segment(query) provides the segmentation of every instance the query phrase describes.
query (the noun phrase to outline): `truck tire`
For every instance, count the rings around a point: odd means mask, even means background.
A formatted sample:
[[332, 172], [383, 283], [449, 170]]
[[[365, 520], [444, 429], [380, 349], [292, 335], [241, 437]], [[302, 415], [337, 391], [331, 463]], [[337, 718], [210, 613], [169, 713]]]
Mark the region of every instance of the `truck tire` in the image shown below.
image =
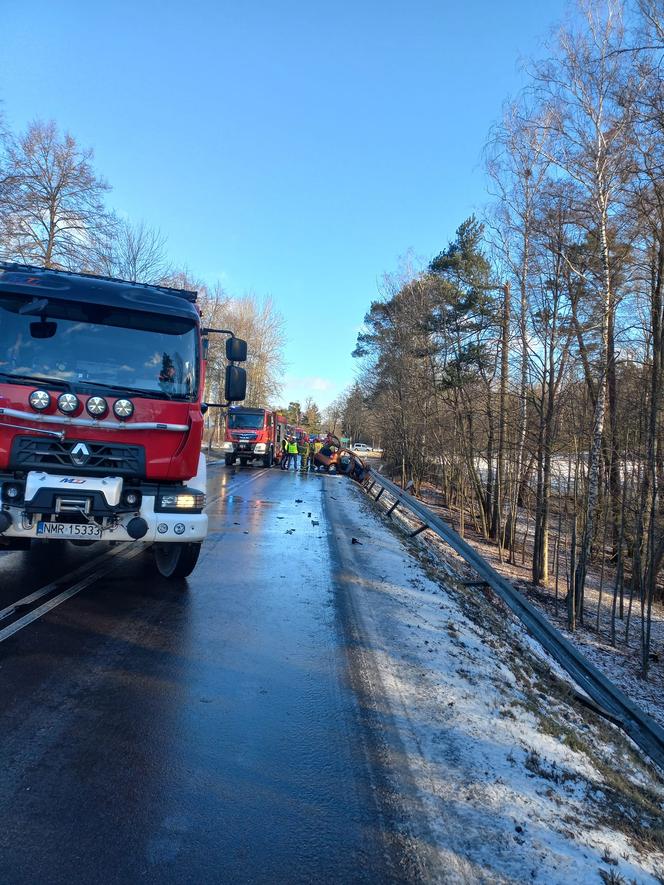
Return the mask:
[[235, 455], [228, 455], [228, 454], [224, 456], [225, 464], [227, 466], [233, 466], [235, 462]]
[[274, 462], [273, 459], [273, 452], [271, 448], [263, 458], [263, 466], [267, 468], [271, 468]]
[[158, 571], [164, 578], [184, 578], [189, 576], [193, 570], [200, 555], [201, 542], [194, 543], [155, 543], [153, 546], [155, 563]]

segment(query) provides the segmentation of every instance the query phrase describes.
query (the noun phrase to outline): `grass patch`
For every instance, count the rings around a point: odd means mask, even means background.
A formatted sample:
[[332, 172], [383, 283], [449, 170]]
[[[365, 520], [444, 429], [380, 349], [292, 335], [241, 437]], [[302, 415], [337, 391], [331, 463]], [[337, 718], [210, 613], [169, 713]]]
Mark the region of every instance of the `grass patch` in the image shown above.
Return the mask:
[[573, 773], [561, 768], [554, 762], [550, 763], [542, 758], [538, 752], [534, 750], [530, 750], [526, 755], [525, 766], [531, 773], [541, 778], [551, 781], [556, 784], [563, 784], [569, 781], [578, 780], [578, 777]]

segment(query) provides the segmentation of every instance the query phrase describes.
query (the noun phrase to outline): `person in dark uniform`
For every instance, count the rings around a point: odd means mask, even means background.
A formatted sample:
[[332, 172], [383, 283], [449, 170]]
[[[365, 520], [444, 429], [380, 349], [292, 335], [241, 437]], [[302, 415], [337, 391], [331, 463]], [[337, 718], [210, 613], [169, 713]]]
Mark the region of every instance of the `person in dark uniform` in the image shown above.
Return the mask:
[[287, 435], [284, 435], [281, 445], [282, 455], [280, 465], [281, 469], [284, 470], [288, 469], [290, 462], [288, 451], [288, 439]]

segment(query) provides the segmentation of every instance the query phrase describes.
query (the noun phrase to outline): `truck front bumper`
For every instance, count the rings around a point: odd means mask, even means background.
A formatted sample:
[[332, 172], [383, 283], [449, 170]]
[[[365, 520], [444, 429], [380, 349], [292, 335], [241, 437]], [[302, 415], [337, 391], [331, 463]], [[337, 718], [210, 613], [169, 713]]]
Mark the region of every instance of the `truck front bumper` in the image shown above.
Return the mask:
[[234, 455], [248, 457], [252, 456], [261, 457], [267, 453], [268, 449], [268, 444], [261, 442], [257, 443], [247, 442], [233, 442], [227, 441], [222, 444], [221, 449], [225, 455], [236, 454]]
[[[135, 511], [112, 512], [122, 489], [122, 481], [115, 478], [85, 481], [86, 489], [70, 476], [70, 484], [63, 486], [64, 477], [39, 473], [35, 486], [38, 492], [60, 497], [68, 502], [78, 493], [85, 496], [86, 492], [105, 494], [106, 502], [103, 512], [95, 511], [94, 505], [87, 513], [68, 511], [58, 514], [49, 509], [38, 513], [33, 502], [36, 497], [14, 505], [5, 498], [0, 513], [1, 522], [9, 525], [0, 531], [0, 546], [3, 539], [68, 540], [119, 542], [137, 540], [143, 542], [176, 543], [201, 542], [207, 536], [208, 518], [205, 513], [184, 510], [160, 512], [155, 509], [157, 500], [156, 495], [142, 494], [140, 504]], [[137, 525], [146, 530], [137, 539], [135, 531]], [[26, 492], [30, 492], [30, 473], [26, 485]], [[133, 519], [134, 533], [128, 530]], [[72, 525], [80, 528], [69, 529]], [[53, 526], [63, 526], [59, 530]]]

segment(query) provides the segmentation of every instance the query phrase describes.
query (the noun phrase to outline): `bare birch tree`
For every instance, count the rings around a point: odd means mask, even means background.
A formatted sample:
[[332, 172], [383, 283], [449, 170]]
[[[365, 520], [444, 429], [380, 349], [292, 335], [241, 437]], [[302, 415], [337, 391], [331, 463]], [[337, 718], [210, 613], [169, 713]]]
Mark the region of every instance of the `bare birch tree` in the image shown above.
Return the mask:
[[27, 263], [33, 263], [49, 268], [81, 269], [88, 266], [94, 245], [106, 228], [108, 217], [104, 203], [104, 195], [110, 189], [107, 183], [96, 174], [92, 166], [93, 150], [81, 148], [69, 133], [60, 134], [54, 121], [30, 123], [25, 133], [7, 139], [7, 172], [11, 180], [7, 195], [7, 208], [4, 228], [5, 250], [10, 256]]
[[158, 230], [151, 228], [143, 221], [134, 222], [127, 219], [109, 219], [108, 232], [94, 244], [90, 260], [93, 271], [135, 282], [154, 283], [164, 279], [169, 273], [165, 236]]
[[[202, 295], [201, 304], [206, 325], [213, 327], [229, 329], [248, 342], [247, 379], [247, 393], [245, 404], [249, 406], [264, 407], [274, 403], [281, 389], [284, 364], [283, 353], [285, 342], [283, 318], [276, 308], [272, 299], [251, 294], [240, 297], [230, 297], [219, 285]], [[217, 393], [221, 390], [223, 372], [225, 368], [224, 339], [212, 336], [210, 345], [208, 366], [209, 382]]]
[[577, 614], [582, 617], [585, 582], [594, 533], [600, 486], [600, 467], [606, 412], [610, 349], [610, 326], [615, 307], [615, 294], [609, 242], [611, 220], [620, 207], [621, 189], [626, 175], [631, 114], [616, 102], [616, 84], [624, 81], [624, 59], [618, 51], [623, 45], [624, 33], [620, 4], [614, 0], [592, 2], [583, 3], [585, 18], [583, 29], [563, 28], [559, 34], [559, 51], [556, 57], [537, 66], [535, 73], [536, 93], [546, 111], [546, 125], [550, 138], [545, 153], [552, 165], [578, 189], [579, 223], [597, 235], [602, 272], [596, 294], [596, 322], [597, 358], [595, 366], [596, 390], [591, 439], [588, 455], [588, 483], [584, 522], [573, 588]]

